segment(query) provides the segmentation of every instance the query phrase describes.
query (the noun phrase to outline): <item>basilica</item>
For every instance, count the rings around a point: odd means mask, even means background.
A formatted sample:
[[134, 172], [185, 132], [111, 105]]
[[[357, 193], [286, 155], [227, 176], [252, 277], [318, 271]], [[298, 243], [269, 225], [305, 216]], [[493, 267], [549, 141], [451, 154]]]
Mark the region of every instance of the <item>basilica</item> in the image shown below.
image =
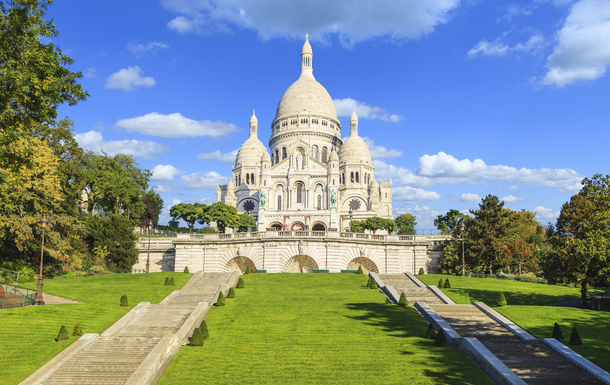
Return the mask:
[[392, 181], [378, 183], [375, 178], [374, 167], [368, 147], [359, 135], [358, 118], [354, 110], [351, 116], [349, 137], [343, 142], [341, 135], [341, 127], [332, 98], [327, 91], [313, 76], [313, 54], [311, 46], [306, 37], [301, 54], [301, 75], [286, 91], [280, 100], [272, 124], [268, 150], [258, 137], [258, 121], [254, 112], [250, 120], [249, 136], [239, 149], [232, 172], [232, 178], [228, 184], [217, 186], [217, 200], [235, 207], [239, 213], [249, 213], [256, 218], [259, 231], [289, 231], [293, 230], [326, 231], [349, 231], [351, 220], [364, 220], [370, 217], [392, 218]]

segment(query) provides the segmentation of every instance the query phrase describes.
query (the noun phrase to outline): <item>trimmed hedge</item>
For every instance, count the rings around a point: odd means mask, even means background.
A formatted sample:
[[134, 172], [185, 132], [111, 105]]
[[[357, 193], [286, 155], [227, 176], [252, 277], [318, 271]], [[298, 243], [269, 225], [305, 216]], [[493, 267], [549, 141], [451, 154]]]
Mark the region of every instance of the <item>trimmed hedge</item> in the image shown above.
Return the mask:
[[77, 323], [74, 328], [73, 333], [72, 335], [75, 336], [79, 336], [79, 337], [83, 335], [84, 334], [80, 324], [81, 323]]
[[120, 306], [123, 307], [128, 307], [128, 299], [126, 295], [123, 295], [120, 300]]
[[449, 283], [449, 279], [448, 277], [445, 281], [444, 286], [444, 288], [451, 288], [450, 281]]
[[442, 278], [439, 280], [438, 287], [440, 289], [444, 288], [444, 281]]
[[434, 344], [435, 346], [444, 347], [448, 346], [448, 345], [445, 334], [443, 328], [439, 328], [438, 331]]
[[209, 339], [209, 331], [206, 322], [204, 318], [199, 326], [199, 330], [200, 330], [203, 337], [203, 339]]
[[232, 287], [230, 287], [226, 298], [235, 298], [235, 289]]
[[357, 271], [357, 274], [363, 274], [362, 266], [360, 264]]
[[437, 333], [432, 324], [428, 324], [428, 327], [425, 338], [427, 339], [434, 340], [436, 339], [437, 335]]
[[189, 270], [188, 266], [187, 265], [184, 269], [184, 273], [190, 273]]
[[194, 331], [190, 341], [190, 346], [203, 346], [204, 342], [204, 338], [203, 337], [200, 329], [198, 328], [197, 327]]
[[165, 286], [169, 286], [170, 284], [170, 282], [169, 277], [166, 277], [164, 284]]
[[221, 307], [219, 306], [224, 306], [226, 305], [226, 301], [224, 296], [222, 292], [223, 291], [220, 291], [218, 299], [215, 305]]
[[424, 269], [422, 268], [420, 268], [418, 275], [425, 275]]
[[560, 327], [558, 323], [556, 322], [555, 322], [552, 334], [552, 338], [554, 338], [558, 340], [562, 340], [564, 337]]
[[400, 296], [400, 298], [398, 304], [401, 306], [407, 307], [409, 305], [408, 301], [404, 292], [402, 292]]
[[507, 305], [507, 302], [505, 297], [502, 291], [499, 296], [497, 301], [497, 305], [498, 307], [502, 307]]
[[243, 277], [240, 277], [237, 283], [236, 288], [237, 288], [241, 289], [245, 287], [245, 284], [242, 278]]
[[244, 274], [251, 274], [252, 272], [250, 265], [247, 265], [247, 267]]
[[59, 333], [55, 340], [56, 341], [58, 342], [67, 340], [69, 339], [69, 335], [67, 330], [65, 326], [63, 324], [60, 329]]
[[582, 345], [582, 341], [577, 331], [576, 327], [573, 327], [570, 338], [569, 342], [571, 345], [580, 346]]

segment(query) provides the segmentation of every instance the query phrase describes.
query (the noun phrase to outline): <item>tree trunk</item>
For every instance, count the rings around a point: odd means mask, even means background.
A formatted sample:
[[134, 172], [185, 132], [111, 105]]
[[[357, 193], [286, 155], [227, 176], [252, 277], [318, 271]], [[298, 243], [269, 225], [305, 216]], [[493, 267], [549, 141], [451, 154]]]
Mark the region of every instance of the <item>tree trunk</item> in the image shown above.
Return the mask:
[[586, 309], [588, 308], [587, 303], [587, 294], [586, 283], [582, 282], [584, 283], [581, 283], [581, 308]]

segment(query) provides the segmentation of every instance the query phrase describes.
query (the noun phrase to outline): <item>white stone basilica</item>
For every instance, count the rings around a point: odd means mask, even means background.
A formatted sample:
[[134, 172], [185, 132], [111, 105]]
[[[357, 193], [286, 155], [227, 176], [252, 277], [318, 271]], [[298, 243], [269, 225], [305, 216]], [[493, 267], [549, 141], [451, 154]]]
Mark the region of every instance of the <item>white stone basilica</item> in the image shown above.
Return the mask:
[[265, 146], [257, 137], [258, 120], [253, 112], [251, 120], [249, 137], [239, 149], [232, 172], [232, 179], [228, 184], [217, 186], [217, 200], [237, 208], [238, 213], [250, 212], [257, 219], [259, 231], [274, 230], [349, 231], [350, 219], [361, 220], [375, 216], [392, 219], [392, 181], [379, 183], [375, 180], [374, 169], [369, 149], [358, 133], [358, 119], [354, 111], [350, 120], [350, 136], [343, 142], [341, 135], [341, 127], [332, 98], [326, 90], [313, 76], [311, 44], [306, 39], [301, 54], [301, 75], [285, 92], [278, 105], [275, 118], [271, 124], [271, 136], [269, 140], [270, 155]]

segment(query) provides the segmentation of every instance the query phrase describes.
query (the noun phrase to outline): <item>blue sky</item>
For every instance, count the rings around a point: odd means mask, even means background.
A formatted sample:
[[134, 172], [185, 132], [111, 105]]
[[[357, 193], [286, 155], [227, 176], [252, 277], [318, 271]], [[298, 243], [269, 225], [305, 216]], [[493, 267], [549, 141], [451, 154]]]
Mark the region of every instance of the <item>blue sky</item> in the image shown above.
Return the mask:
[[394, 216], [407, 212], [417, 216], [419, 229], [432, 229], [434, 217], [452, 208], [464, 211], [477, 208], [481, 198], [492, 193], [505, 201], [508, 208], [535, 210], [541, 223], [554, 222], [563, 203], [579, 190], [581, 180], [596, 173], [608, 173], [610, 133], [610, 76], [606, 73], [610, 60], [610, 0], [545, 0], [523, 1], [476, 0], [367, 1], [361, 0], [306, 1], [266, 0], [129, 0], [61, 0], [50, 6], [47, 16], [53, 19], [61, 35], [52, 41], [76, 61], [70, 69], [83, 72], [82, 84], [92, 97], [75, 107], [61, 106], [59, 114], [74, 119], [77, 140], [83, 148], [111, 153], [131, 153], [142, 168], [153, 170], [152, 182], [166, 203], [160, 223], [167, 222], [169, 206], [181, 202], [214, 203], [216, 184], [228, 182], [236, 151], [248, 135], [248, 122], [254, 108], [259, 122], [259, 138], [267, 145], [274, 113], [282, 94], [300, 75], [300, 51], [307, 32], [314, 51], [313, 73], [335, 101], [344, 136], [349, 135], [349, 116], [354, 106], [360, 118], [359, 132], [368, 142], [376, 167], [377, 181], [394, 180]]

